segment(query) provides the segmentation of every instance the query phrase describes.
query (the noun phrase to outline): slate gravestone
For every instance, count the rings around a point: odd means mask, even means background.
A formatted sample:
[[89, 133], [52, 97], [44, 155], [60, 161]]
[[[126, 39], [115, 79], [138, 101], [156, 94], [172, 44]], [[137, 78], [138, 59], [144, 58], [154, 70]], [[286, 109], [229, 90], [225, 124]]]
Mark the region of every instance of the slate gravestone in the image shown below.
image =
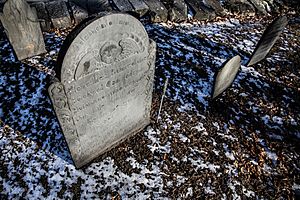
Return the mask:
[[186, 20], [188, 17], [188, 7], [184, 0], [175, 0], [177, 1], [173, 1], [173, 5], [172, 6], [169, 10], [169, 17], [171, 21], [176, 22], [180, 22]]
[[37, 13], [37, 16], [39, 20], [42, 31], [49, 31], [51, 28], [51, 21], [49, 17], [48, 13], [46, 9], [45, 3], [43, 2], [35, 2], [37, 3], [32, 3], [31, 6], [35, 8]]
[[116, 6], [119, 11], [124, 12], [129, 11], [133, 11], [133, 7], [132, 6], [128, 0], [112, 0], [113, 4]]
[[279, 17], [272, 22], [267, 28], [264, 32], [253, 53], [249, 62], [248, 61], [248, 66], [255, 64], [264, 59], [271, 49], [279, 37], [284, 28], [288, 23], [287, 17], [285, 16], [281, 17]]
[[47, 3], [46, 2], [46, 7], [52, 22], [53, 26], [56, 28], [64, 28], [72, 26], [72, 22], [71, 19], [66, 3], [63, 1], [51, 1]]
[[149, 8], [145, 3], [144, 1], [138, 0], [129, 0], [129, 1], [133, 7], [136, 13], [137, 13], [141, 16], [145, 15], [148, 12]]
[[69, 3], [73, 3], [75, 4], [84, 10], [90, 15], [102, 12], [107, 12], [112, 10], [112, 8], [109, 0], [69, 0]]
[[214, 86], [213, 99], [215, 98], [228, 88], [231, 85], [235, 78], [241, 65], [241, 60], [240, 56], [235, 56], [227, 62], [223, 68], [219, 71], [216, 77]]
[[24, 0], [8, 0], [5, 4], [3, 9], [3, 13], [0, 13], [0, 18], [3, 26], [10, 42], [16, 54], [18, 59], [20, 60], [40, 54], [46, 52], [43, 37], [36, 13]]
[[70, 4], [74, 20], [75, 20], [75, 24], [79, 24], [82, 21], [88, 17], [88, 12], [75, 4], [71, 2], [68, 4]]
[[147, 0], [145, 2], [149, 8], [150, 13], [151, 21], [155, 23], [158, 22], [166, 22], [168, 18], [168, 11], [164, 5], [163, 3], [158, 0]]
[[61, 69], [60, 80], [53, 83], [48, 89], [54, 108], [67, 142], [73, 159], [77, 168], [86, 164], [94, 158], [116, 145], [124, 139], [142, 129], [150, 123], [150, 114], [154, 74], [156, 46], [154, 42], [149, 40], [148, 36], [142, 24], [135, 18], [126, 14], [110, 14], [84, 23], [81, 27], [77, 27], [67, 38], [61, 50], [58, 60], [61, 64]]
[[210, 20], [215, 18], [216, 16], [215, 10], [209, 5], [205, 2], [207, 1], [191, 0], [185, 0], [195, 13], [194, 18], [198, 20]]

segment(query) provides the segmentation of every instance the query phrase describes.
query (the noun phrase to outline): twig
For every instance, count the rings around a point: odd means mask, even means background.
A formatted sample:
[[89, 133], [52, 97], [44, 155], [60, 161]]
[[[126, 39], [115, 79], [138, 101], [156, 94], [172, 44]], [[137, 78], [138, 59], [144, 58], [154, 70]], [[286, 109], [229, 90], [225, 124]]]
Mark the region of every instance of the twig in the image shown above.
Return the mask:
[[157, 121], [156, 121], [158, 124], [158, 121], [162, 107], [163, 102], [165, 95], [168, 83], [169, 79], [167, 76], [164, 86], [163, 93], [160, 104], [159, 111], [157, 117]]

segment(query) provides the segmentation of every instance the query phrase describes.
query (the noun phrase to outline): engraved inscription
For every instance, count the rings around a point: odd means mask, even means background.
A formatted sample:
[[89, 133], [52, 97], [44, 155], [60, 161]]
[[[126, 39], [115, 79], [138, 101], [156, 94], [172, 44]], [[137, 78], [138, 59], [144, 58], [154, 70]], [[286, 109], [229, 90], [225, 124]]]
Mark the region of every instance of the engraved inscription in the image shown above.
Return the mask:
[[[123, 104], [125, 98], [129, 103], [131, 98], [133, 98], [138, 95], [143, 95], [144, 89], [143, 87], [137, 87], [140, 85], [146, 85], [146, 81], [144, 77], [148, 75], [147, 58], [143, 58], [137, 61], [133, 58], [133, 62], [118, 68], [115, 66], [111, 66], [111, 68], [106, 74], [106, 76], [101, 76], [101, 71], [95, 72], [90, 79], [94, 81], [92, 85], [90, 81], [87, 87], [87, 84], [81, 85], [84, 87], [76, 87], [77, 83], [69, 87], [76, 88], [75, 91], [68, 94], [68, 98], [69, 98], [77, 128], [80, 129], [84, 129], [87, 125], [95, 127], [102, 126], [102, 123], [99, 123], [99, 119], [104, 118], [106, 113], [113, 112], [116, 107]], [[85, 78], [89, 80], [89, 76]], [[77, 96], [79, 92], [81, 95]], [[117, 68], [114, 71], [113, 68]]]

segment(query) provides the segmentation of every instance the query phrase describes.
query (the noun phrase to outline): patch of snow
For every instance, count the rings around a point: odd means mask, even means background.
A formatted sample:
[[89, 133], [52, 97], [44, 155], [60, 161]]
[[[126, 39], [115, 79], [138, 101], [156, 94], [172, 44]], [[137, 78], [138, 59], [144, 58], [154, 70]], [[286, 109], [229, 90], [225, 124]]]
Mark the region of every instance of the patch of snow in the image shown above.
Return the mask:
[[154, 130], [153, 128], [149, 128], [144, 134], [151, 142], [152, 143], [147, 145], [150, 150], [152, 153], [156, 151], [160, 152], [161, 153], [170, 153], [171, 147], [171, 143], [169, 142], [168, 141], [166, 145], [161, 145], [161, 143], [159, 139], [160, 131], [158, 130]]
[[176, 178], [177, 182], [176, 180], [176, 186], [179, 186], [186, 182], [186, 180], [188, 180], [186, 177], [177, 175]]
[[282, 118], [277, 116], [273, 116], [272, 118], [273, 122], [274, 122], [280, 125], [283, 125], [283, 119]]
[[213, 188], [210, 187], [204, 187], [204, 193], [208, 195], [212, 195], [216, 193], [211, 189]]
[[186, 142], [190, 142], [190, 139], [184, 135], [182, 134], [180, 134], [178, 135], [181, 141], [185, 143]]

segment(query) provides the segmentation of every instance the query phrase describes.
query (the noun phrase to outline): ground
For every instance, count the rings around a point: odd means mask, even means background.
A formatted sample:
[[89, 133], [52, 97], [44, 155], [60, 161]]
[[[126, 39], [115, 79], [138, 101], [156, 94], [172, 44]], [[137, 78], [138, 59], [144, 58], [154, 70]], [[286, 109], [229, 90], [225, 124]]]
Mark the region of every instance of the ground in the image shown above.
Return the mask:
[[[299, 149], [300, 129], [300, 73], [299, 69], [300, 17], [290, 12], [289, 24], [284, 30], [275, 46], [265, 60], [251, 67], [245, 66], [265, 28], [273, 18], [229, 18], [207, 23], [192, 22], [177, 24], [172, 23], [144, 24], [150, 37], [157, 42], [157, 58], [151, 124], [142, 131], [95, 160], [80, 170], [75, 168], [47, 93], [47, 87], [54, 73], [56, 57], [68, 31], [58, 31], [44, 34], [48, 53], [26, 60], [24, 64], [16, 60], [5, 36], [1, 33], [0, 100], [0, 117], [1, 121], [0, 136], [0, 199], [71, 199], [199, 199], [291, 199], [299, 197], [300, 185], [300, 153]], [[224, 62], [236, 55], [240, 55], [242, 59], [242, 66], [236, 79], [231, 87], [215, 100], [210, 99], [215, 75]], [[170, 78], [160, 117], [156, 123], [159, 104], [166, 77]]]

